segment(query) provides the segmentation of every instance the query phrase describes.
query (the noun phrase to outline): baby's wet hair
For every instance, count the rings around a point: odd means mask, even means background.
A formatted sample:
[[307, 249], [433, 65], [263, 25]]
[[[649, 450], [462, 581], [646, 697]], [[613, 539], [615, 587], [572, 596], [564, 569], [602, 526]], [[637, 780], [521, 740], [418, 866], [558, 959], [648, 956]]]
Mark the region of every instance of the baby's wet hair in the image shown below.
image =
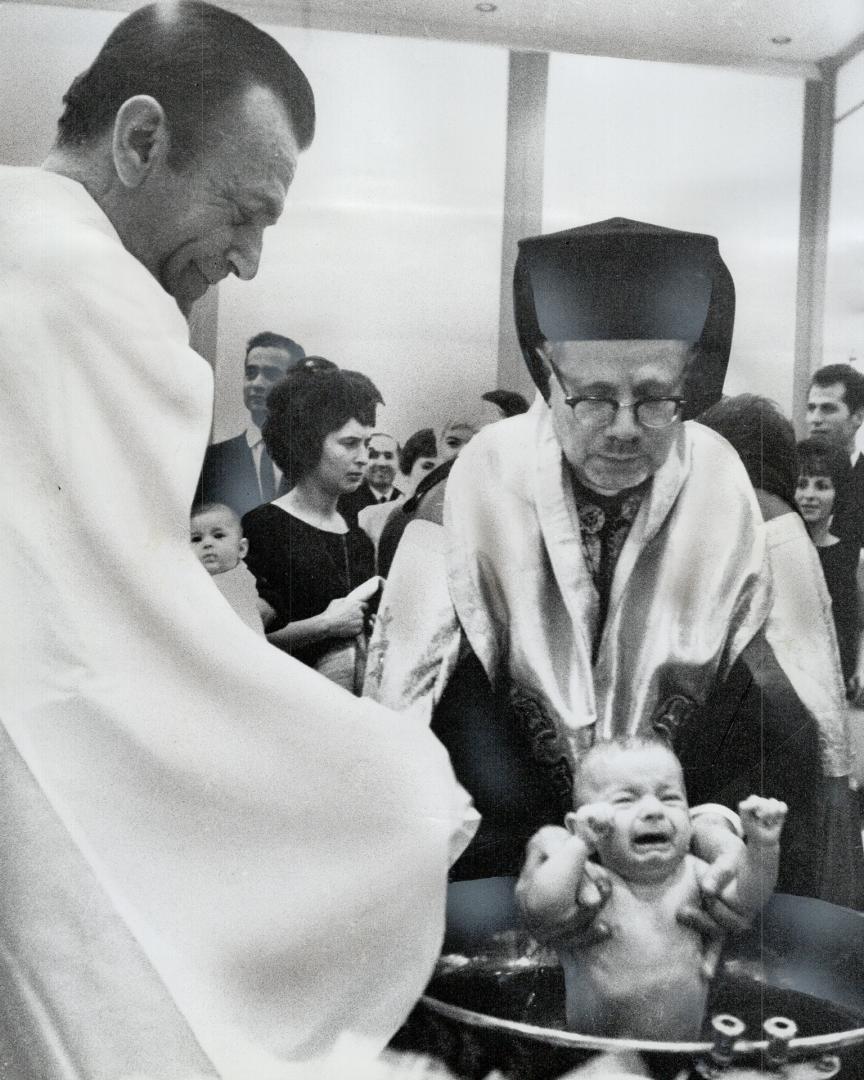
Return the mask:
[[678, 759], [668, 739], [659, 733], [642, 735], [632, 735], [601, 739], [597, 741], [585, 752], [576, 765], [573, 777], [573, 804], [576, 809], [584, 802], [580, 793], [592, 764], [611, 752], [638, 750], [660, 749], [668, 753], [678, 763]]

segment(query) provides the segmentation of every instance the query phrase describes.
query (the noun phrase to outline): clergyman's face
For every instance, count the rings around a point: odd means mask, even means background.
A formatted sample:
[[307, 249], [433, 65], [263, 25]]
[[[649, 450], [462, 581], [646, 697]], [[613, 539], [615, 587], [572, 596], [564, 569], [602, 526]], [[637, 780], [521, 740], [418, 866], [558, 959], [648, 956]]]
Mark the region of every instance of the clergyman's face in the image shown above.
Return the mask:
[[[681, 397], [690, 345], [682, 340], [594, 340], [547, 343], [541, 355], [549, 358], [557, 369], [566, 392], [555, 376], [550, 376], [550, 406], [554, 429], [566, 459], [578, 479], [600, 493], [611, 494], [637, 486], [657, 471], [667, 458], [680, 427], [678, 419], [664, 428], [649, 428], [638, 422], [630, 404], [641, 400]], [[605, 424], [587, 423], [576, 418], [564, 396], [605, 398], [623, 403], [613, 419]]]
[[280, 348], [272, 346], [257, 346], [249, 350], [245, 360], [243, 392], [244, 402], [257, 426], [261, 427], [266, 416], [266, 402], [270, 392], [298, 362], [294, 355]]
[[135, 252], [177, 302], [184, 315], [209, 287], [232, 273], [246, 281], [257, 274], [264, 229], [278, 221], [294, 174], [299, 151], [292, 124], [280, 102], [270, 90], [254, 85], [224, 111], [219, 131], [194, 162], [177, 171], [164, 162], [143, 184], [139, 196], [147, 201], [141, 208], [149, 214], [151, 230]]

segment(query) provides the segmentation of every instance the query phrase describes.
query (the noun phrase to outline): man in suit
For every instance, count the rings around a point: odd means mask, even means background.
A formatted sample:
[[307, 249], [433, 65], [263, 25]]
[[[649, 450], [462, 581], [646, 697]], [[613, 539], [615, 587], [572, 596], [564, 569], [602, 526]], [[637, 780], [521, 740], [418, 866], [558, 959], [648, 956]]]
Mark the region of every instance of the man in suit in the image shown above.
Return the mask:
[[290, 338], [268, 331], [254, 335], [247, 344], [244, 368], [243, 398], [250, 415], [250, 421], [245, 431], [233, 438], [212, 444], [207, 450], [195, 502], [217, 502], [227, 504], [241, 517], [254, 507], [275, 498], [281, 481], [281, 473], [271, 460], [263, 442], [261, 431], [266, 415], [267, 397], [274, 386], [306, 357], [304, 349]]
[[860, 547], [864, 547], [864, 459], [856, 445], [856, 435], [864, 419], [864, 376], [848, 364], [839, 363], [827, 365], [817, 370], [812, 378], [807, 405], [807, 422], [810, 435], [825, 442], [849, 455], [852, 468], [849, 482], [845, 489], [837, 494], [832, 530], [837, 536], [853, 540]]
[[388, 434], [375, 432], [367, 440], [368, 465], [365, 479], [357, 490], [339, 499], [339, 510], [349, 523], [356, 523], [359, 512], [368, 506], [394, 501], [402, 497], [402, 493], [394, 484], [396, 473], [399, 447], [395, 439]]

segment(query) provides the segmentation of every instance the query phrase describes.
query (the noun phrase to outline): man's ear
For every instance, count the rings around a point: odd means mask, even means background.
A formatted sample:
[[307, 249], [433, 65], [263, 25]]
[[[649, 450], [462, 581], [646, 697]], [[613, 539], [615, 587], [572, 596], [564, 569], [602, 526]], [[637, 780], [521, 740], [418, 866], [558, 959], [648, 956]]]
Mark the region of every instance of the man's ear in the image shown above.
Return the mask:
[[114, 166], [121, 183], [128, 188], [137, 188], [159, 162], [166, 160], [169, 145], [169, 135], [164, 110], [157, 100], [147, 95], [138, 95], [126, 100], [117, 112], [114, 123], [112, 147]]
[[864, 424], [864, 406], [862, 406], [855, 410], [852, 415], [858, 427]]
[[249, 549], [248, 539], [244, 537], [240, 541], [238, 545], [238, 554], [241, 559], [245, 559]]

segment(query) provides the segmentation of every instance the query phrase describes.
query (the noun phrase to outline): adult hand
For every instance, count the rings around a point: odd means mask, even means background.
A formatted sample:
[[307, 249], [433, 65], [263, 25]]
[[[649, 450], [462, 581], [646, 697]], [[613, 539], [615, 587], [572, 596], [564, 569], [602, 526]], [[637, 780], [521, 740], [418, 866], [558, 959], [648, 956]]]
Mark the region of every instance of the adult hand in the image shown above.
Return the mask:
[[584, 804], [574, 813], [568, 813], [565, 818], [565, 824], [571, 832], [580, 836], [589, 848], [596, 851], [600, 844], [608, 838], [612, 832], [614, 809], [609, 803], [600, 801]]
[[611, 884], [605, 870], [596, 864], [586, 860], [587, 848], [582, 838], [556, 826], [545, 826], [529, 841], [524, 865], [515, 889], [516, 899], [527, 927], [539, 941], [553, 945], [559, 942], [585, 944], [603, 939], [610, 934], [609, 926], [596, 917], [611, 894]]
[[731, 830], [726, 819], [704, 815], [694, 819], [692, 849], [694, 854], [709, 863], [699, 878], [701, 905], [684, 905], [678, 912], [678, 921], [702, 934], [710, 941], [718, 941], [729, 932], [736, 933], [746, 930], [752, 920], [750, 916], [722, 899], [723, 892], [736, 876], [746, 850], [743, 841]]
[[355, 637], [363, 631], [365, 618], [368, 602], [348, 597], [333, 599], [325, 610], [324, 614], [328, 637], [341, 638], [350, 638]]

